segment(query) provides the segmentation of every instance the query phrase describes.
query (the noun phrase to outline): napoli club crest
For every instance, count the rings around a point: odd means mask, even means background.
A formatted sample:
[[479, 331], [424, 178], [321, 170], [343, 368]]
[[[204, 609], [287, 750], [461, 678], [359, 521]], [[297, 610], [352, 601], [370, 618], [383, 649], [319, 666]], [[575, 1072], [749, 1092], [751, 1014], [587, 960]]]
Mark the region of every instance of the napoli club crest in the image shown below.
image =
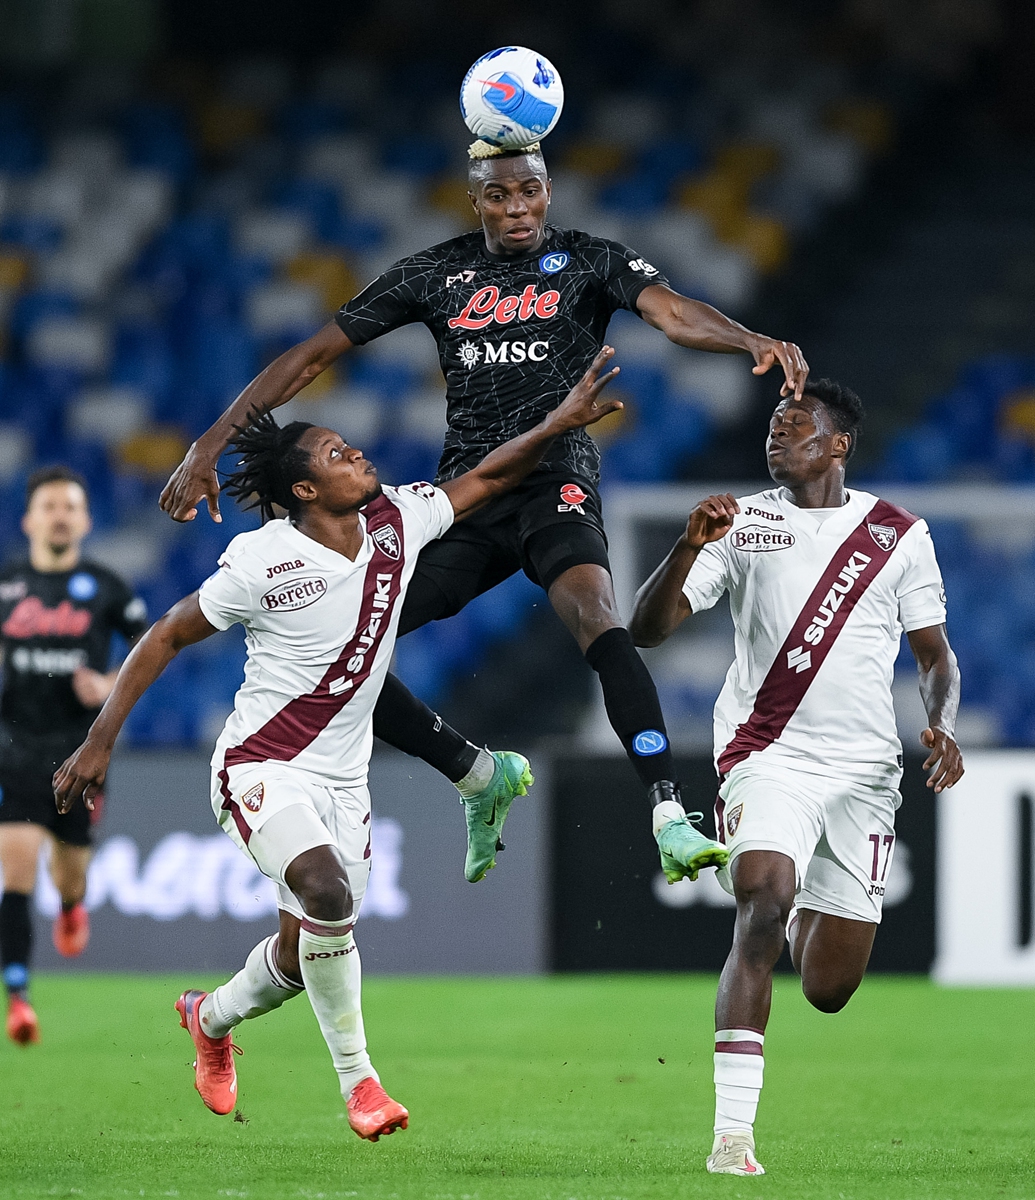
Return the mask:
[[893, 528], [888, 526], [870, 523], [868, 529], [871, 536], [877, 545], [885, 552], [890, 552], [897, 543], [897, 531]]
[[400, 540], [394, 527], [390, 525], [384, 525], [373, 532], [372, 536], [375, 543], [388, 558], [398, 561], [401, 554]]
[[735, 836], [742, 817], [743, 805], [737, 805], [728, 811], [726, 815], [726, 822], [727, 836], [731, 839]]

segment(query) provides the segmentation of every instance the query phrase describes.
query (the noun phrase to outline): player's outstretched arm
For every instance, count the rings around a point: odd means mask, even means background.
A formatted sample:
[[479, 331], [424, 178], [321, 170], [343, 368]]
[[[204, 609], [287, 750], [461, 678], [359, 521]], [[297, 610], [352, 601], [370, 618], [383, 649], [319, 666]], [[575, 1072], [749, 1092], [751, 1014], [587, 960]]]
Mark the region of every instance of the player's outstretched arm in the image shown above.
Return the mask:
[[198, 502], [206, 500], [212, 520], [219, 521], [219, 484], [215, 465], [237, 428], [247, 426], [251, 412], [264, 413], [287, 402], [327, 368], [353, 344], [332, 320], [311, 337], [283, 353], [261, 372], [240, 394], [221, 416], [189, 449], [183, 461], [172, 474], [160, 497], [160, 508], [177, 521], [191, 521], [197, 515]]
[[640, 313], [647, 322], [659, 329], [674, 343], [693, 349], [722, 353], [750, 353], [755, 361], [753, 374], [764, 374], [777, 364], [784, 370], [785, 378], [780, 394], [801, 399], [809, 368], [799, 347], [793, 343], [770, 338], [750, 331], [707, 304], [686, 297], [661, 284], [655, 284], [643, 289], [636, 301]]
[[735, 498], [728, 493], [709, 496], [694, 508], [689, 517], [686, 530], [663, 561], [637, 592], [629, 628], [634, 644], [641, 647], [654, 647], [665, 641], [691, 612], [690, 604], [682, 589], [690, 570], [704, 546], [725, 536], [740, 510]]
[[960, 696], [960, 674], [956, 657], [948, 641], [945, 624], [909, 631], [907, 637], [918, 666], [920, 689], [929, 724], [920, 737], [921, 744], [930, 752], [922, 767], [928, 772], [927, 786], [938, 793], [954, 785], [964, 773], [962, 754], [955, 740], [954, 731]]
[[550, 444], [560, 435], [592, 424], [624, 406], [618, 399], [600, 400], [600, 392], [619, 372], [618, 366], [604, 373], [604, 369], [615, 353], [611, 346], [604, 346], [580, 381], [573, 387], [563, 402], [532, 429], [494, 449], [474, 468], [463, 475], [442, 485], [452, 504], [456, 519], [462, 519], [495, 497], [513, 488], [538, 465]]
[[55, 773], [52, 783], [59, 812], [68, 813], [80, 797], [88, 809], [94, 809], [93, 798], [103, 785], [115, 740], [134, 705], [180, 650], [217, 632], [204, 616], [198, 602], [197, 593], [193, 593], [174, 606], [149, 629], [137, 643], [121, 666], [110, 694], [90, 729], [85, 742]]

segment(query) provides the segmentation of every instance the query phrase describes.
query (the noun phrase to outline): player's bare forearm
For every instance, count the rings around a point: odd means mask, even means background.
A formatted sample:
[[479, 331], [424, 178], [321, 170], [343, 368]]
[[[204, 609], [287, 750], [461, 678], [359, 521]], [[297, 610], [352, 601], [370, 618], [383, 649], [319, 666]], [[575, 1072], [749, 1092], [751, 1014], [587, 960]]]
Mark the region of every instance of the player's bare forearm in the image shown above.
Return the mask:
[[688, 574], [699, 554], [701, 547], [690, 544], [684, 534], [677, 542], [667, 556], [637, 592], [628, 628], [634, 644], [639, 647], [656, 647], [667, 639], [692, 611], [682, 588]]
[[52, 779], [58, 810], [66, 814], [80, 797], [89, 809], [93, 807], [93, 797], [103, 783], [114, 744], [131, 710], [147, 688], [156, 680], [180, 650], [215, 633], [216, 629], [204, 618], [195, 593], [176, 605], [153, 625], [134, 647], [120, 668], [111, 691], [82, 745], [58, 770]]
[[920, 691], [928, 720], [928, 727], [921, 735], [921, 742], [930, 752], [923, 765], [929, 773], [927, 786], [938, 792], [952, 786], [964, 773], [962, 756], [954, 736], [960, 693], [960, 674], [956, 657], [948, 641], [944, 624], [910, 632], [907, 637], [917, 662]]
[[653, 647], [667, 639], [691, 612], [691, 607], [682, 589], [690, 570], [704, 546], [725, 536], [739, 511], [739, 504], [730, 493], [710, 495], [693, 508], [688, 520], [686, 530], [663, 561], [637, 592], [629, 632], [636, 646]]
[[205, 498], [213, 520], [220, 520], [218, 506], [219, 484], [215, 469], [220, 455], [238, 428], [246, 426], [251, 414], [269, 411], [286, 403], [326, 369], [353, 344], [332, 320], [310, 338], [287, 350], [270, 364], [247, 386], [209, 429], [191, 445], [183, 461], [170, 478], [160, 497], [160, 507], [177, 521], [188, 521], [196, 517], [198, 502]]
[[591, 366], [561, 404], [532, 429], [514, 438], [493, 450], [474, 468], [463, 475], [442, 485], [450, 500], [457, 519], [462, 519], [495, 497], [512, 489], [536, 467], [553, 441], [565, 433], [594, 423], [606, 415], [624, 407], [619, 400], [600, 400], [600, 392], [619, 372], [617, 366], [604, 374], [603, 369], [613, 356], [615, 350], [605, 345], [595, 358]]
[[656, 284], [643, 290], [636, 302], [639, 311], [646, 321], [662, 331], [672, 342], [688, 348], [716, 353], [748, 353], [755, 359], [754, 374], [764, 374], [777, 364], [783, 370], [785, 378], [780, 395], [801, 397], [808, 374], [808, 365], [800, 349], [794, 344], [753, 332], [705, 303], [683, 296], [664, 285]]

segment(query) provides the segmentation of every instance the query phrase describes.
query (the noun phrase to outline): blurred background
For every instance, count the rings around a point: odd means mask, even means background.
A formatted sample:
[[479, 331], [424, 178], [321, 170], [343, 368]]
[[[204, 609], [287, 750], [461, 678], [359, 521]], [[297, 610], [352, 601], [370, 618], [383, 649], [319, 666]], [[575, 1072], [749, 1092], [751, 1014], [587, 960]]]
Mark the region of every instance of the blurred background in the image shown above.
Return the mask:
[[[471, 60], [499, 44], [530, 44], [554, 61], [566, 85], [565, 113], [544, 148], [554, 183], [553, 221], [624, 241], [666, 273], [675, 286], [765, 333], [798, 341], [814, 369], [858, 390], [870, 412], [851, 478], [929, 517], [949, 591], [949, 631], [964, 673], [960, 739], [967, 748], [1035, 746], [1035, 8], [1022, 0], [582, 0], [503, 7], [463, 0], [0, 0], [0, 535], [5, 553], [18, 554], [25, 475], [39, 463], [68, 462], [89, 478], [96, 527], [88, 552], [136, 582], [154, 617], [202, 581], [230, 536], [256, 523], [225, 503], [223, 524], [175, 525], [156, 508], [160, 488], [188, 445], [267, 362], [309, 333], [394, 259], [471, 228], [458, 85]], [[617, 314], [611, 332], [623, 370], [624, 419], [596, 432], [603, 448], [606, 511], [622, 605], [668, 547], [694, 502], [715, 485], [748, 492], [765, 483], [763, 436], [779, 383], [751, 377], [749, 360], [684, 352], [628, 314]], [[411, 687], [473, 738], [552, 756], [614, 754], [618, 748], [599, 711], [593, 676], [538, 590], [518, 575], [456, 617], [415, 632], [399, 643], [396, 668]], [[431, 335], [416, 325], [383, 338], [312, 384], [290, 407], [297, 415], [337, 427], [374, 458], [389, 483], [433, 477], [444, 430], [443, 384]], [[136, 707], [125, 742], [140, 751], [208, 750], [242, 677], [243, 639], [228, 634], [184, 653]], [[732, 653], [728, 615], [716, 610], [650, 657], [677, 747], [686, 754], [708, 753], [710, 709]], [[905, 736], [922, 726], [913, 663], [904, 655], [895, 687]], [[597, 768], [565, 772], [575, 788]]]
[[[228, 537], [254, 523], [227, 504], [219, 528], [204, 518], [178, 528], [155, 505], [161, 485], [189, 443], [267, 361], [317, 326], [398, 256], [471, 227], [464, 177], [467, 134], [458, 113], [457, 91], [464, 69], [497, 43], [533, 44], [554, 61], [567, 84], [563, 121], [545, 147], [555, 186], [553, 219], [622, 240], [662, 268], [677, 287], [756, 328], [801, 343], [816, 374], [832, 375], [861, 392], [871, 414], [854, 471], [856, 483], [953, 485], [934, 525], [950, 598], [950, 631], [964, 668], [963, 737], [973, 746], [1035, 743], [1035, 558], [1024, 498], [1001, 520], [994, 489], [1035, 485], [1035, 17], [1015, 0], [609, 0], [606, 3], [526, 4], [518, 16], [458, 0], [0, 0], [0, 536], [6, 553], [21, 553], [18, 525], [25, 474], [40, 462], [67, 461], [90, 479], [96, 529], [89, 552], [134, 580], [154, 616], [205, 578]], [[524, 743], [578, 738], [602, 745], [592, 677], [541, 596], [522, 576], [450, 620], [413, 633], [398, 646], [398, 671], [422, 695], [475, 737]], [[748, 485], [764, 479], [763, 428], [777, 393], [774, 380], [755, 381], [745, 359], [682, 352], [629, 314], [618, 314], [612, 337], [620, 351], [625, 420], [601, 431], [610, 520], [620, 521], [623, 485], [676, 484], [679, 481]], [[431, 336], [419, 325], [390, 335], [327, 374], [293, 402], [299, 414], [345, 431], [374, 457], [389, 481], [433, 476], [443, 430], [442, 381]], [[228, 710], [241, 670], [243, 643], [226, 636], [183, 656], [136, 708], [126, 739], [136, 747], [192, 747], [210, 742]], [[707, 743], [707, 715], [729, 657], [729, 631], [722, 615], [653, 657], [678, 744], [695, 751]], [[647, 553], [643, 576], [678, 527], [678, 515], [704, 490], [694, 482], [670, 505], [664, 521], [629, 527]]]

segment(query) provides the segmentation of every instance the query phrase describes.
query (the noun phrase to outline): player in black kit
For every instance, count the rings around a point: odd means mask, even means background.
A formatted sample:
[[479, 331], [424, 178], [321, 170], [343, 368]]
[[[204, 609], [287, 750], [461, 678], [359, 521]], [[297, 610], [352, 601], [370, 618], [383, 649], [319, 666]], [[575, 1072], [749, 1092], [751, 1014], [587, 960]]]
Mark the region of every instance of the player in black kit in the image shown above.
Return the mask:
[[[438, 479], [449, 479], [478, 461], [487, 451], [539, 421], [582, 375], [602, 344], [609, 319], [618, 307], [635, 312], [678, 344], [692, 349], [752, 355], [757, 375], [779, 365], [786, 375], [781, 393], [800, 397], [808, 368], [797, 346], [750, 332], [709, 306], [674, 293], [657, 269], [620, 243], [546, 225], [551, 186], [538, 145], [503, 154], [477, 141], [471, 149], [469, 194], [483, 228], [401, 260], [354, 298], [320, 332], [276, 359], [191, 448], [163, 492], [161, 506], [177, 520], [191, 520], [202, 497], [218, 520], [217, 458], [251, 410], [265, 411], [286, 402], [345, 352], [407, 323], [422, 322], [436, 339], [447, 388], [448, 429]], [[649, 795], [664, 868], [672, 880], [725, 860], [721, 849], [692, 826], [683, 812], [657, 691], [620, 618], [614, 597], [597, 489], [599, 456], [592, 439], [581, 430], [558, 440], [547, 461], [517, 490], [423, 549], [401, 618], [399, 634], [448, 616], [519, 569], [542, 587], [600, 679], [608, 716]], [[501, 792], [498, 765], [448, 726], [390, 675], [375, 711], [374, 731], [382, 740], [428, 762], [456, 783], [468, 806], [468, 879], [480, 878], [491, 864], [510, 796]]]
[[121, 579], [105, 567], [81, 558], [79, 547], [91, 528], [85, 483], [78, 474], [60, 466], [36, 471], [28, 480], [26, 511], [21, 524], [29, 542], [29, 558], [0, 567], [0, 644], [5, 659], [0, 703], [0, 859], [5, 887], [0, 905], [0, 964], [8, 996], [7, 1035], [22, 1044], [39, 1040], [38, 1020], [27, 999], [32, 933], [30, 904], [41, 846], [50, 840], [50, 871], [62, 903], [52, 932], [57, 949], [67, 957], [82, 953], [90, 933], [84, 901], [91, 842], [90, 814], [85, 808], [59, 815], [50, 782], [55, 770], [81, 741], [114, 684], [115, 672], [108, 673], [111, 633], [116, 630], [130, 641], [146, 629], [146, 608]]

